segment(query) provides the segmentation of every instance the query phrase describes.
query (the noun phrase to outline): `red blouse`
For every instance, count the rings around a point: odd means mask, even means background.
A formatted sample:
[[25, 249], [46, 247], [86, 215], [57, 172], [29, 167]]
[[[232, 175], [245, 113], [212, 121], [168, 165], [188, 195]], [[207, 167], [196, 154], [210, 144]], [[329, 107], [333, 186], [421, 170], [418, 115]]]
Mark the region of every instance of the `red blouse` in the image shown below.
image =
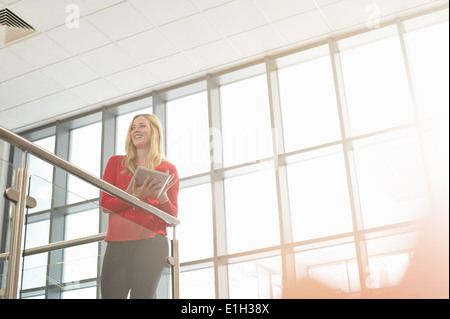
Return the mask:
[[[166, 229], [167, 223], [157, 217], [138, 208], [135, 208], [130, 204], [106, 193], [102, 191], [101, 196], [101, 206], [104, 212], [109, 214], [109, 223], [105, 241], [124, 241], [151, 238], [158, 234], [167, 234]], [[169, 171], [170, 174], [174, 174], [177, 181], [167, 192], [168, 201], [162, 204], [155, 199], [145, 198], [144, 201], [157, 208], [175, 217], [178, 217], [178, 202], [179, 180], [177, 171], [175, 166], [168, 161], [164, 161], [159, 165], [153, 169], [163, 172]], [[124, 156], [112, 156], [108, 162], [104, 174], [103, 179], [113, 185], [125, 191], [131, 181], [132, 175], [128, 173], [124, 174], [121, 173], [125, 168], [122, 163]]]

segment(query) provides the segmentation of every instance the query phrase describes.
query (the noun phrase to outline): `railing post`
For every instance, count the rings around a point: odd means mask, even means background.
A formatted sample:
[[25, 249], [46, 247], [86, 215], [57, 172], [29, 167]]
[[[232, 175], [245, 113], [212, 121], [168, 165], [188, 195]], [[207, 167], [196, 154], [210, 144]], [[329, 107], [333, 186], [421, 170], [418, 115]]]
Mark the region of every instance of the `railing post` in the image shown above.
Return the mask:
[[11, 228], [10, 252], [8, 262], [8, 269], [6, 281], [5, 295], [5, 299], [16, 299], [18, 295], [18, 289], [20, 265], [22, 254], [22, 236], [24, 216], [26, 201], [27, 168], [25, 168], [26, 154], [27, 154], [24, 150], [22, 153], [21, 166], [18, 170], [17, 175], [16, 189], [19, 194], [12, 217]]
[[179, 263], [179, 250], [178, 241], [176, 238], [176, 228], [174, 225], [173, 230], [172, 251], [172, 283], [173, 299], [178, 299], [180, 298], [179, 293], [179, 274], [180, 270]]

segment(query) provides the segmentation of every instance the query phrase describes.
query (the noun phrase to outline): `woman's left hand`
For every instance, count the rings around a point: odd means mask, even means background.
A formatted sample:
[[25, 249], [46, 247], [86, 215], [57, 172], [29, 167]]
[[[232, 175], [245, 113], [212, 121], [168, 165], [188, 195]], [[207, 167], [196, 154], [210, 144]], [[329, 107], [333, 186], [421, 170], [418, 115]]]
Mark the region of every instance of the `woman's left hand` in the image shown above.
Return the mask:
[[[167, 190], [177, 183], [177, 179], [173, 178], [176, 176], [173, 174], [171, 174], [171, 176], [168, 182], [162, 192], [160, 198], [159, 196], [158, 200], [160, 204], [166, 203], [169, 199], [167, 195]], [[167, 169], [166, 173], [169, 174], [169, 172]]]

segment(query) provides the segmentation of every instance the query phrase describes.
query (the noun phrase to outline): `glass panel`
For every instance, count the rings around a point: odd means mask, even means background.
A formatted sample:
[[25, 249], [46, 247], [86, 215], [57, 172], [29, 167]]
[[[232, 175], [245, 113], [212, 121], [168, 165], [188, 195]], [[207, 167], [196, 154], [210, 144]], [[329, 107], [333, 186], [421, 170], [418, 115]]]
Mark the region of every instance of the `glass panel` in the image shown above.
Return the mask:
[[[102, 241], [87, 243], [48, 252], [24, 256], [22, 267], [21, 298], [44, 298], [48, 299], [75, 298], [91, 299], [101, 297], [99, 288], [101, 270], [100, 263], [104, 256], [98, 252], [103, 252], [106, 244]], [[64, 205], [64, 201], [53, 197], [53, 194], [67, 193], [67, 190], [59, 190], [57, 186], [37, 176], [31, 175], [29, 185], [29, 194], [35, 198], [38, 203], [43, 199], [47, 202], [51, 202], [50, 209], [44, 205], [38, 206], [33, 209], [28, 209], [26, 227], [24, 231], [26, 250], [37, 246], [41, 246], [49, 243], [49, 237], [54, 241], [72, 240], [98, 234], [100, 208], [97, 203], [89, 201], [73, 193], [69, 195], [74, 199], [74, 204]], [[169, 287], [171, 274], [168, 267], [166, 267], [157, 290], [157, 298], [169, 298], [171, 293]], [[50, 188], [54, 192], [47, 192]]]
[[[51, 181], [53, 178], [53, 166], [42, 160], [32, 155], [29, 155], [27, 161], [28, 174], [29, 176], [33, 174], [38, 174], [44, 179]], [[54, 154], [55, 144], [55, 136], [51, 136], [46, 138], [34, 141], [33, 143], [50, 152]]]
[[280, 241], [278, 210], [276, 194], [275, 174], [272, 168], [230, 178], [226, 178], [224, 182], [225, 190], [226, 224], [227, 234], [228, 253], [233, 253], [251, 250], [271, 246], [278, 245]]
[[415, 220], [426, 217], [430, 207], [423, 165], [417, 137], [409, 134], [413, 132], [406, 131], [396, 134], [391, 134], [360, 141], [354, 143], [354, 155], [357, 173], [359, 191], [364, 227], [368, 228]]
[[352, 231], [352, 219], [344, 159], [340, 147], [332, 147], [303, 154], [287, 159], [289, 164], [287, 166], [289, 193], [292, 223], [292, 228], [294, 241], [304, 240], [338, 234]]
[[215, 299], [214, 268], [212, 267], [197, 270], [183, 271], [180, 274], [180, 299]]
[[399, 235], [383, 237], [372, 239], [366, 241], [369, 262], [370, 278], [367, 278], [366, 283], [369, 288], [382, 288], [399, 285], [403, 278], [410, 263], [412, 253], [416, 246], [419, 238], [419, 232], [413, 232]]
[[206, 91], [166, 102], [167, 112], [167, 152], [168, 160], [176, 164], [180, 178], [210, 171], [209, 137], [208, 104]]
[[[446, 22], [418, 29], [413, 29], [405, 34], [407, 42], [408, 54], [411, 65], [415, 88], [415, 94], [419, 108], [419, 113], [422, 118], [427, 119], [440, 116], [448, 118], [449, 114], [449, 93], [448, 89], [449, 85], [449, 24], [447, 20]], [[405, 23], [405, 28], [413, 27], [417, 21], [413, 20]]]
[[117, 116], [116, 119], [116, 136], [115, 155], [125, 155], [125, 141], [127, 133], [128, 128], [132, 120], [136, 115], [141, 114], [153, 114], [153, 107], [147, 108], [132, 112]]
[[183, 225], [177, 229], [177, 236], [179, 240], [180, 252], [180, 262], [213, 257], [214, 252], [213, 243], [212, 204], [210, 183], [202, 185], [180, 189], [179, 198], [179, 203], [183, 203]]
[[[285, 148], [286, 152], [308, 147], [340, 139], [340, 132], [338, 115], [332, 69], [331, 64], [331, 60], [329, 56], [324, 56], [309, 60], [300, 64], [281, 69], [278, 72], [279, 81], [285, 144]], [[316, 54], [322, 53], [322, 48], [311, 50], [314, 51], [320, 51]], [[305, 54], [313, 54], [307, 51]]]
[[[100, 165], [101, 143], [102, 132], [101, 129], [101, 122], [99, 122], [76, 129], [70, 130], [70, 139], [69, 162], [98, 177], [100, 176]], [[99, 197], [99, 192], [97, 188], [72, 175], [68, 175], [68, 190], [69, 190], [67, 203], [74, 203], [76, 199], [72, 194], [78, 194], [83, 198], [91, 199]]]
[[[11, 218], [14, 207], [14, 203], [8, 200], [4, 196], [0, 196], [0, 254], [9, 252], [10, 248], [11, 224]], [[15, 187], [14, 180], [15, 170], [12, 164], [0, 158], [0, 189], [2, 192], [6, 189]], [[4, 259], [0, 259], [0, 292], [2, 292], [6, 287], [6, 280], [8, 268], [8, 263], [6, 255]], [[0, 293], [0, 300], [4, 296]]]
[[222, 123], [224, 167], [248, 162], [254, 162], [255, 160], [271, 156], [273, 155], [269, 104], [268, 97], [266, 76], [265, 74], [230, 84], [225, 85], [220, 88]]
[[[342, 68], [351, 134], [354, 136], [403, 124], [413, 121], [413, 111], [400, 43], [397, 36], [385, 36], [386, 33], [395, 34], [395, 25], [366, 33], [362, 35], [346, 39], [340, 41]], [[379, 39], [360, 44], [371, 37]]]
[[229, 294], [231, 299], [268, 299], [281, 298], [282, 292], [282, 276], [281, 257], [270, 257], [272, 258], [267, 258], [228, 265], [229, 287]]
[[[340, 244], [322, 248], [312, 249], [306, 249], [295, 254], [296, 268], [297, 279], [306, 278], [310, 278], [323, 284], [331, 291], [338, 293], [347, 293], [360, 291], [360, 287], [357, 263], [356, 262], [356, 251], [353, 243]], [[301, 291], [302, 287], [298, 287], [299, 291], [298, 293], [307, 294], [307, 291]]]

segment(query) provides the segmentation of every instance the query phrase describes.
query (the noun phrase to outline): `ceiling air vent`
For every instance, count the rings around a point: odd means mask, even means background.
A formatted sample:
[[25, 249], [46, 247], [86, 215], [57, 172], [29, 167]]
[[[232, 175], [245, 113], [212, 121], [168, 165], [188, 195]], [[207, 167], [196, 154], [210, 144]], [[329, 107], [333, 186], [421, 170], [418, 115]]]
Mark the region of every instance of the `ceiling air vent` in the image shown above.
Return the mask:
[[5, 44], [9, 43], [35, 32], [35, 29], [16, 15], [8, 9], [2, 9], [0, 12], [0, 43]]

